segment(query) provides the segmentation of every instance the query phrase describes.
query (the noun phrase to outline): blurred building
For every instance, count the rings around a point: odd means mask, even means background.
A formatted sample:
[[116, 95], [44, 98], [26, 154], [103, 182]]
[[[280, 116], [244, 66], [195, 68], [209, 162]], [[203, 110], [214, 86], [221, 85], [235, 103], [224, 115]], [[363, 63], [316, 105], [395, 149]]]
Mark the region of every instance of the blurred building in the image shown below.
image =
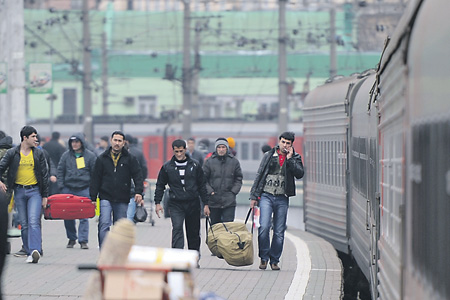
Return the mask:
[[[261, 0], [257, 1], [253, 0], [190, 0], [192, 11], [250, 11], [273, 10], [278, 9], [278, 0]], [[90, 9], [106, 10], [108, 3], [112, 3], [114, 10], [121, 11], [125, 10], [148, 11], [162, 11], [183, 10], [183, 1], [177, 0], [88, 0]], [[387, 5], [397, 5], [404, 6], [408, 0], [314, 0], [292, 0], [287, 3], [289, 10], [303, 10], [307, 9], [314, 10], [323, 8], [332, 5], [352, 4], [359, 7]], [[24, 0], [25, 4], [25, 8], [44, 9], [54, 8], [58, 10], [81, 9], [83, 0]]]

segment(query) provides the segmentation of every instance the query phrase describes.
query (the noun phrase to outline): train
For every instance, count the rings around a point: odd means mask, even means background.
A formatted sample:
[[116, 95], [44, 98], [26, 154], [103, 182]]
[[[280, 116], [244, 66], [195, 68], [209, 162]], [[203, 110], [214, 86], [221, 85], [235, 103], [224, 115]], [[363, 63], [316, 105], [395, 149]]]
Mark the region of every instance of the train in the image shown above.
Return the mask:
[[[197, 149], [206, 153], [213, 151], [214, 142], [219, 137], [232, 137], [235, 141], [235, 147], [236, 155], [240, 162], [245, 180], [253, 180], [262, 157], [261, 147], [266, 144], [274, 147], [278, 142], [277, 123], [269, 120], [263, 121], [228, 120], [211, 120], [193, 121], [191, 128], [192, 135], [196, 140]], [[156, 179], [159, 171], [164, 162], [173, 156], [171, 145], [173, 140], [181, 138], [182, 124], [176, 120], [170, 121], [154, 120], [154, 122], [142, 123], [133, 122], [132, 116], [126, 122], [116, 123], [94, 123], [93, 128], [94, 135], [96, 140], [105, 135], [110, 136], [113, 131], [120, 130], [137, 138], [139, 146], [142, 150], [147, 161], [148, 179]], [[296, 134], [296, 138], [294, 142], [294, 149], [302, 155], [303, 143], [303, 122], [296, 122], [289, 122], [288, 129]], [[53, 129], [60, 132], [62, 140], [66, 141], [73, 133], [83, 131], [83, 124], [65, 124], [57, 123]], [[52, 129], [48, 123], [31, 123], [37, 130], [41, 136], [48, 139], [51, 135]]]
[[368, 299], [450, 299], [450, 259], [448, 253], [450, 246], [450, 61], [450, 20], [447, 15], [450, 10], [450, 0], [410, 0], [406, 10], [392, 36], [387, 39], [378, 65], [375, 69], [345, 77], [336, 76], [309, 93], [303, 106], [303, 148], [305, 171], [303, 186], [305, 230], [325, 239], [357, 265], [368, 286]]

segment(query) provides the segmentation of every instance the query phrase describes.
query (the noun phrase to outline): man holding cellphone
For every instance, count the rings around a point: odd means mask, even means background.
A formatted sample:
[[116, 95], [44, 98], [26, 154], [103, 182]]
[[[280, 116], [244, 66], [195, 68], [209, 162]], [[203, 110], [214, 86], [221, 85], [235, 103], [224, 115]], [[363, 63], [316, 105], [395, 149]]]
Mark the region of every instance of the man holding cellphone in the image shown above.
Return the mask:
[[[283, 132], [279, 137], [278, 145], [264, 154], [250, 192], [250, 207], [260, 204], [260, 226], [258, 230], [258, 236], [259, 256], [261, 260], [259, 268], [265, 270], [269, 261], [272, 269], [276, 271], [280, 270], [279, 263], [283, 248], [289, 202], [289, 196], [295, 196], [296, 191], [295, 180], [303, 177], [304, 173], [301, 156], [294, 151], [293, 144], [295, 137], [294, 132]], [[270, 240], [270, 229], [272, 226], [272, 217], [273, 219], [273, 232], [272, 243]]]

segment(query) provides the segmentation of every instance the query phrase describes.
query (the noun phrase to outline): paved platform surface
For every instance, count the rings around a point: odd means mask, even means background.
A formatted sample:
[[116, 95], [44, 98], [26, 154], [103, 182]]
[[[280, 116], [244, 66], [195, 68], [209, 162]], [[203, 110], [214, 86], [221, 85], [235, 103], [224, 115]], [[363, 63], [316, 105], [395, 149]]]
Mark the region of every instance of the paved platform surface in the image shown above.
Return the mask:
[[[264, 271], [258, 269], [259, 261], [257, 254], [257, 245], [256, 234], [254, 234], [255, 262], [252, 266], [242, 267], [231, 267], [224, 261], [212, 256], [204, 241], [205, 230], [203, 218], [202, 223], [202, 242], [200, 268], [193, 270], [197, 289], [201, 292], [213, 292], [217, 295], [229, 300], [256, 299], [340, 299], [342, 295], [342, 267], [335, 250], [324, 240], [298, 229], [288, 229], [283, 253], [280, 264], [281, 271], [273, 271], [269, 268]], [[8, 300], [21, 299], [25, 300], [40, 299], [82, 299], [88, 279], [93, 271], [78, 271], [78, 264], [95, 263], [99, 254], [97, 238], [97, 224], [95, 219], [90, 219], [90, 241], [88, 250], [81, 250], [78, 244], [72, 249], [66, 249], [67, 241], [63, 221], [55, 221], [43, 220], [43, 243], [44, 255], [38, 264], [26, 264], [25, 259], [8, 255], [3, 277], [3, 299]], [[138, 223], [136, 245], [160, 247], [170, 247], [171, 235], [171, 219], [155, 218], [154, 227], [149, 223]], [[10, 239], [13, 253], [21, 248], [20, 238]]]

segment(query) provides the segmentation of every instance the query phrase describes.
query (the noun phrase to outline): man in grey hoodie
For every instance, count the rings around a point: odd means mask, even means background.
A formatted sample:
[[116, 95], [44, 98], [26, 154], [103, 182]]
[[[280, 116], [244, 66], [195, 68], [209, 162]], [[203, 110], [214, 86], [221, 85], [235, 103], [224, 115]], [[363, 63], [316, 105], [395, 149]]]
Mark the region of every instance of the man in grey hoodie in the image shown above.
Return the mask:
[[[96, 159], [96, 155], [91, 151], [86, 148], [85, 143], [84, 136], [82, 133], [78, 133], [71, 136], [68, 142], [68, 150], [62, 155], [58, 165], [57, 174], [59, 188], [63, 194], [71, 194], [90, 198], [89, 191], [90, 182]], [[80, 245], [81, 249], [88, 249], [89, 223], [88, 219], [79, 219], [78, 238], [77, 234], [75, 220], [64, 220], [68, 240], [67, 248], [73, 248], [77, 239]]]

